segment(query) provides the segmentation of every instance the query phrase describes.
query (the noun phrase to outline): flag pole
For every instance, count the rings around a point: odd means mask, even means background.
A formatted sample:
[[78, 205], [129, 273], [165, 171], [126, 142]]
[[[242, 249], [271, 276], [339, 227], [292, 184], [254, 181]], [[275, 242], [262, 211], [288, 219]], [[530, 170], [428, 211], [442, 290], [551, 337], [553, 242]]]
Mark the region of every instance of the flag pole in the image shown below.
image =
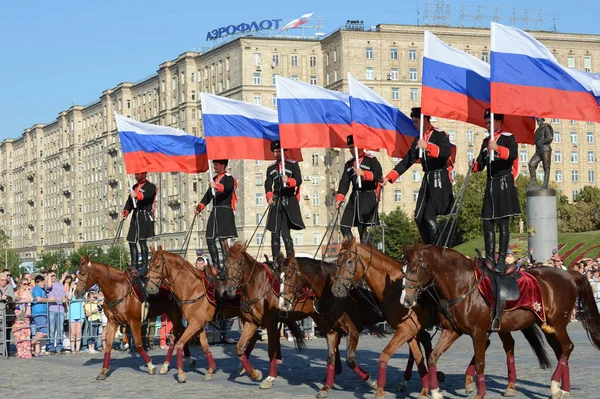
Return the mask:
[[[356, 171], [358, 171], [360, 167], [359, 163], [358, 150], [358, 149], [355, 143], [353, 145], [354, 148], [355, 166]], [[351, 95], [353, 91], [352, 86], [353, 88], [353, 78], [350, 72], [348, 72], [347, 75], [348, 82], [349, 88]], [[357, 180], [358, 188], [362, 188], [362, 182], [361, 178], [357, 173]], [[351, 116], [351, 120], [354, 120], [353, 109], [354, 108], [350, 107]], [[353, 138], [354, 140], [354, 123], [352, 123], [352, 128]]]
[[[420, 120], [420, 140], [423, 140], [424, 122], [424, 117], [422, 112], [421, 111]], [[419, 150], [419, 158], [422, 158], [423, 156], [423, 150], [421, 147]]]
[[[360, 167], [359, 164], [358, 152], [358, 148], [354, 144], [355, 165], [357, 172]], [[362, 188], [361, 176], [357, 174], [357, 179], [358, 187], [361, 188]]]
[[[128, 187], [129, 185], [130, 192], [130, 194], [132, 190], [133, 192], [133, 185], [131, 183], [130, 179], [130, 175], [127, 175]], [[137, 200], [134, 198], [132, 198], [133, 206], [133, 208], [137, 208]]]
[[[209, 166], [208, 168], [210, 181], [209, 182], [209, 187], [211, 188], [211, 192], [214, 199], [215, 195], [215, 189], [210, 186], [210, 183], [213, 182], [213, 170], [211, 167], [211, 160], [208, 160], [208, 164]], [[214, 203], [213, 201], [213, 205], [214, 207]]]
[[[494, 141], [494, 112], [491, 112], [490, 119], [491, 117], [490, 124], [490, 141]], [[495, 151], [491, 151], [490, 155], [489, 153], [489, 158], [490, 162], [494, 161], [495, 155]]]

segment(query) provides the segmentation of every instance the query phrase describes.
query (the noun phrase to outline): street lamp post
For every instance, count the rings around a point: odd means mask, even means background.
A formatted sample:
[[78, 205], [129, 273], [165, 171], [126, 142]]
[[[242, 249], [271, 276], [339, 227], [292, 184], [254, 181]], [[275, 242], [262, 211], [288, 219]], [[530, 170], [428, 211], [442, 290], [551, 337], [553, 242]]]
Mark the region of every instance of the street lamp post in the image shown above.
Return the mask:
[[382, 220], [381, 224], [382, 230], [382, 252], [385, 253], [385, 229], [386, 225], [384, 221]]

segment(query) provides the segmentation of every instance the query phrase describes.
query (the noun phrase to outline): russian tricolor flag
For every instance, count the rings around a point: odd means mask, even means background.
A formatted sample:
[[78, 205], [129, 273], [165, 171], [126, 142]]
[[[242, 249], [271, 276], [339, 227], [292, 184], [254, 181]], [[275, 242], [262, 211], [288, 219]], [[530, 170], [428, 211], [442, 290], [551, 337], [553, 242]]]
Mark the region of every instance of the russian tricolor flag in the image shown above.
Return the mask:
[[349, 94], [329, 90], [316, 86], [286, 78], [277, 75], [276, 84], [279, 124], [282, 148], [346, 148], [346, 137], [352, 134]]
[[181, 130], [166, 126], [162, 126], [138, 122], [115, 112], [115, 118], [121, 144], [125, 166], [128, 174], [133, 174], [143, 172], [170, 172], [201, 173], [208, 171], [208, 163], [205, 140], [188, 134]]
[[373, 91], [364, 85], [348, 73], [350, 97], [350, 105], [352, 120], [352, 128], [355, 144], [357, 148], [374, 150], [385, 149], [390, 156], [403, 158], [410, 148], [414, 138], [419, 136], [419, 131], [414, 127], [412, 119], [402, 113]]
[[282, 28], [281, 31], [283, 31], [292, 28], [298, 28], [298, 27], [307, 23], [313, 14], [312, 12], [307, 14], [303, 14], [300, 18], [295, 19], [291, 21]]
[[[424, 47], [422, 91], [422, 111], [424, 115], [436, 116], [471, 123], [485, 128], [484, 117], [485, 110], [490, 107], [490, 66], [485, 62], [471, 55], [446, 44], [429, 31], [425, 31]], [[514, 134], [516, 142], [533, 144], [533, 135], [535, 128], [535, 122], [534, 118], [506, 114], [504, 124], [504, 129]]]
[[543, 117], [600, 122], [600, 74], [588, 73], [562, 66], [548, 49], [530, 35], [519, 29], [492, 22], [491, 31], [491, 63], [492, 111], [505, 114], [532, 115]]

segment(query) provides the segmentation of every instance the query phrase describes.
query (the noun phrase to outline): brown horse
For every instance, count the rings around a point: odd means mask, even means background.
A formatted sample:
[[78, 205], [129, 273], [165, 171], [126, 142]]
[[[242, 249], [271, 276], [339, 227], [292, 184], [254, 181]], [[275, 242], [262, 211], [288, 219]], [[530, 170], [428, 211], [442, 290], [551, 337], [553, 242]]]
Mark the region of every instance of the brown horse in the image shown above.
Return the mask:
[[[448, 314], [456, 328], [444, 330], [429, 360], [432, 394], [433, 399], [443, 398], [437, 386], [435, 371], [438, 359], [463, 332], [472, 337], [475, 354], [475, 366], [477, 374], [477, 399], [481, 399], [486, 396], [485, 374], [484, 376], [486, 338], [491, 326], [491, 314], [490, 307], [478, 289], [479, 282], [475, 274], [476, 262], [453, 250], [432, 246], [415, 246], [414, 248], [404, 247], [404, 262], [406, 285], [402, 294], [403, 304], [408, 307], [415, 306], [420, 293], [427, 287], [433, 287], [439, 296], [440, 303], [445, 305]], [[600, 317], [589, 281], [579, 273], [548, 267], [538, 267], [522, 273], [524, 279], [528, 272], [538, 283], [543, 303], [535, 302], [533, 308], [541, 314], [535, 314], [533, 310], [519, 307], [503, 312], [499, 331], [506, 332], [525, 329], [536, 324], [541, 325], [549, 343], [554, 350], [559, 361], [551, 380], [551, 394], [553, 399], [565, 397], [570, 390], [570, 378], [568, 361], [574, 345], [565, 331], [578, 296], [583, 304], [583, 324], [594, 347], [600, 350]], [[520, 295], [533, 295], [528, 290]]]
[[[107, 327], [107, 342], [102, 369], [96, 380], [105, 380], [110, 367], [110, 357], [116, 330], [118, 324], [124, 324], [129, 326], [133, 335], [136, 349], [148, 367], [148, 374], [155, 374], [156, 368], [143, 347], [141, 328], [142, 322], [142, 302], [134, 295], [131, 283], [124, 272], [111, 267], [105, 264], [91, 261], [85, 254], [81, 259], [78, 269], [78, 278], [74, 295], [80, 299], [88, 289], [97, 284], [104, 297], [104, 311], [108, 320]], [[148, 318], [153, 319], [165, 312], [173, 323], [173, 332], [177, 337], [183, 330], [181, 319], [181, 313], [175, 304], [168, 299], [168, 292], [163, 291], [160, 295], [148, 301]], [[173, 349], [173, 339], [171, 341], [166, 360], [161, 369], [161, 375], [167, 372]], [[186, 346], [186, 357], [191, 366], [192, 361]]]
[[[390, 325], [397, 327], [395, 336], [381, 354], [380, 361], [380, 367], [378, 379], [385, 383], [385, 366], [393, 353], [408, 340], [412, 339], [423, 328], [432, 327], [439, 324], [437, 310], [434, 302], [421, 300], [420, 307], [413, 309], [417, 313], [413, 314], [405, 307], [399, 301], [402, 290], [402, 267], [401, 263], [369, 246], [352, 241], [344, 241], [338, 260], [339, 270], [333, 288], [334, 295], [343, 296], [351, 285], [363, 279], [382, 303], [381, 308], [385, 310], [386, 316]], [[514, 341], [509, 333], [500, 335], [505, 350], [507, 354], [507, 362], [509, 369], [509, 383], [504, 396], [516, 396], [515, 386], [516, 376], [514, 369], [514, 357], [510, 358], [514, 348]], [[549, 360], [541, 342], [541, 338], [534, 329], [523, 331], [526, 338], [534, 350], [542, 368], [549, 367]], [[465, 378], [465, 388], [468, 394], [475, 389], [474, 379], [475, 369], [473, 360], [467, 370]], [[422, 396], [427, 395], [424, 391], [431, 387], [429, 381], [427, 370], [423, 363], [419, 370], [423, 387]], [[449, 325], [443, 316], [441, 321], [445, 328], [453, 328]], [[410, 374], [405, 373], [405, 382], [410, 379]], [[435, 373], [437, 382], [437, 371], [429, 369], [430, 373]], [[422, 342], [429, 337], [421, 337], [417, 336]], [[407, 371], [413, 366], [410, 361]], [[411, 346], [411, 355], [415, 354]]]
[[[216, 364], [212, 355], [204, 327], [206, 322], [212, 321], [216, 312], [216, 305], [212, 303], [207, 293], [207, 287], [205, 286], [203, 272], [197, 269], [179, 255], [164, 251], [160, 245], [157, 249], [151, 248], [152, 256], [149, 264], [148, 283], [145, 289], [151, 298], [160, 291], [160, 287], [166, 286], [170, 288], [176, 303], [188, 323], [187, 327], [176, 343], [177, 352], [178, 382], [185, 382], [186, 376], [183, 367], [182, 348], [195, 334], [200, 333], [200, 343], [206, 358], [208, 365], [204, 380], [212, 380], [212, 376], [216, 368]], [[224, 319], [239, 316], [238, 308], [223, 307]], [[257, 337], [254, 337], [248, 350], [251, 351]]]
[[340, 334], [347, 335], [346, 361], [348, 366], [364, 381], [374, 388], [376, 383], [371, 380], [369, 374], [362, 370], [355, 360], [355, 354], [360, 332], [366, 327], [371, 326], [383, 321], [383, 316], [372, 307], [368, 299], [369, 293], [361, 293], [354, 289], [347, 298], [340, 300], [334, 298], [331, 292], [331, 278], [335, 275], [336, 269], [335, 265], [310, 258], [297, 258], [293, 255], [282, 264], [282, 275], [279, 304], [280, 309], [286, 312], [291, 311], [296, 305], [299, 299], [305, 297], [308, 289], [315, 295], [318, 300], [315, 304], [315, 311], [318, 315], [314, 319], [322, 333], [327, 333], [328, 355], [327, 360], [325, 384], [320, 391], [316, 398], [326, 398], [329, 390], [333, 388], [334, 382], [334, 369], [335, 353], [339, 353], [338, 349]]

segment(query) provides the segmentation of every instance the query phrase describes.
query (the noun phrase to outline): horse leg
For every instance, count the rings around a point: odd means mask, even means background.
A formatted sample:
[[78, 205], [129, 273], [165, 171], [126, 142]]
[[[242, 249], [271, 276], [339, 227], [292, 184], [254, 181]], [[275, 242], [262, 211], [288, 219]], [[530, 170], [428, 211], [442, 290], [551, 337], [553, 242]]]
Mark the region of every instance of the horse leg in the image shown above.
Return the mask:
[[277, 328], [277, 321], [276, 319], [273, 321], [269, 320], [266, 324], [267, 325], [268, 343], [268, 353], [270, 364], [268, 377], [260, 384], [260, 389], [270, 389], [272, 385], [278, 374], [277, 365], [277, 361], [276, 357], [277, 353], [277, 345], [279, 341], [279, 331]]
[[574, 348], [574, 346], [570, 338], [567, 333], [565, 326], [557, 327], [555, 325], [555, 336], [559, 343], [561, 348], [561, 355], [555, 371], [552, 376], [551, 381], [551, 391], [552, 399], [559, 399], [566, 398], [570, 392], [571, 387], [570, 384], [570, 372], [568, 363], [570, 355]]
[[347, 334], [346, 341], [347, 345], [346, 350], [346, 362], [349, 368], [350, 368], [358, 375], [360, 379], [366, 382], [372, 389], [376, 389], [376, 381], [372, 380], [369, 374], [364, 370], [356, 363], [355, 358], [356, 350], [360, 334], [360, 332], [356, 331], [352, 331]]
[[432, 399], [444, 399], [440, 392], [437, 374], [437, 363], [440, 357], [461, 335], [450, 329], [442, 329], [441, 335], [429, 358], [428, 364], [429, 366], [429, 385], [431, 392]]
[[178, 340], [175, 346], [177, 350], [177, 367], [178, 371], [176, 376], [179, 383], [184, 383], [186, 380], [186, 374], [184, 370], [183, 353], [183, 348], [189, 339], [204, 328], [204, 320], [189, 320], [188, 325], [182, 335]]
[[203, 327], [200, 332], [200, 343], [206, 358], [207, 364], [207, 371], [204, 378], [205, 381], [209, 381], [213, 379], [212, 375], [216, 369], [216, 364], [210, 349], [205, 329]]
[[104, 380], [107, 378], [107, 374], [110, 368], [110, 360], [112, 348], [113, 343], [116, 331], [116, 324], [113, 320], [109, 320], [106, 327], [107, 331], [107, 338], [106, 349], [104, 355], [103, 365], [102, 369], [100, 373], [95, 380]]
[[250, 322], [243, 323], [244, 324], [240, 338], [236, 346], [236, 353], [245, 371], [249, 374], [250, 378], [256, 381], [262, 379], [262, 374], [260, 370], [255, 370], [250, 363], [244, 352], [245, 345], [249, 340], [256, 332], [258, 328], [258, 326]]
[[[512, 397], [517, 396], [517, 392], [515, 388], [516, 383], [517, 379], [516, 372], [515, 355], [514, 350], [515, 346], [515, 342], [510, 332], [499, 332], [498, 334], [503, 344], [503, 347], [506, 354], [506, 358], [508, 375], [508, 384], [504, 394], [505, 397]], [[486, 350], [489, 345], [489, 338], [486, 346]]]
[[142, 358], [148, 367], [148, 373], [151, 375], [155, 374], [156, 368], [152, 363], [151, 359], [145, 350], [143, 346], [140, 321], [131, 321], [130, 326], [131, 331], [135, 344], [135, 348], [138, 353]]
[[[244, 355], [245, 355], [248, 360], [254, 348], [256, 343], [260, 338], [260, 336], [257, 330], [254, 334], [249, 340], [244, 351]], [[246, 372], [242, 364], [240, 363], [238, 371], [238, 375], [242, 375]], [[281, 351], [280, 346], [278, 340], [277, 355], [277, 359], [281, 359]], [[278, 360], [278, 364], [281, 364], [280, 360]]]
[[475, 399], [482, 399], [486, 396], [485, 371], [485, 363], [486, 341], [486, 337], [487, 331], [478, 331], [472, 335], [475, 359], [475, 365], [477, 376], [477, 394]]
[[[465, 373], [465, 385], [464, 383], [466, 393], [469, 394], [476, 390], [475, 375], [475, 357], [473, 356]], [[491, 342], [489, 337], [486, 342], [486, 350], [490, 346]], [[514, 349], [514, 343], [513, 346]]]
[[342, 373], [343, 369], [341, 360], [341, 356], [339, 351], [339, 347], [341, 340], [341, 335], [336, 333], [337, 337], [335, 347], [335, 374], [338, 375]]
[[339, 343], [339, 335], [336, 331], [332, 330], [326, 334], [327, 347], [328, 353], [327, 357], [326, 372], [325, 383], [319, 392], [316, 397], [319, 398], [327, 398], [329, 390], [333, 388], [335, 379], [335, 372], [336, 352], [338, 352], [337, 344]]
[[412, 373], [415, 360], [411, 350], [409, 350], [409, 354], [403, 378], [403, 381], [398, 385], [397, 390], [399, 392], [405, 392], [407, 389], [408, 382], [412, 377]]

